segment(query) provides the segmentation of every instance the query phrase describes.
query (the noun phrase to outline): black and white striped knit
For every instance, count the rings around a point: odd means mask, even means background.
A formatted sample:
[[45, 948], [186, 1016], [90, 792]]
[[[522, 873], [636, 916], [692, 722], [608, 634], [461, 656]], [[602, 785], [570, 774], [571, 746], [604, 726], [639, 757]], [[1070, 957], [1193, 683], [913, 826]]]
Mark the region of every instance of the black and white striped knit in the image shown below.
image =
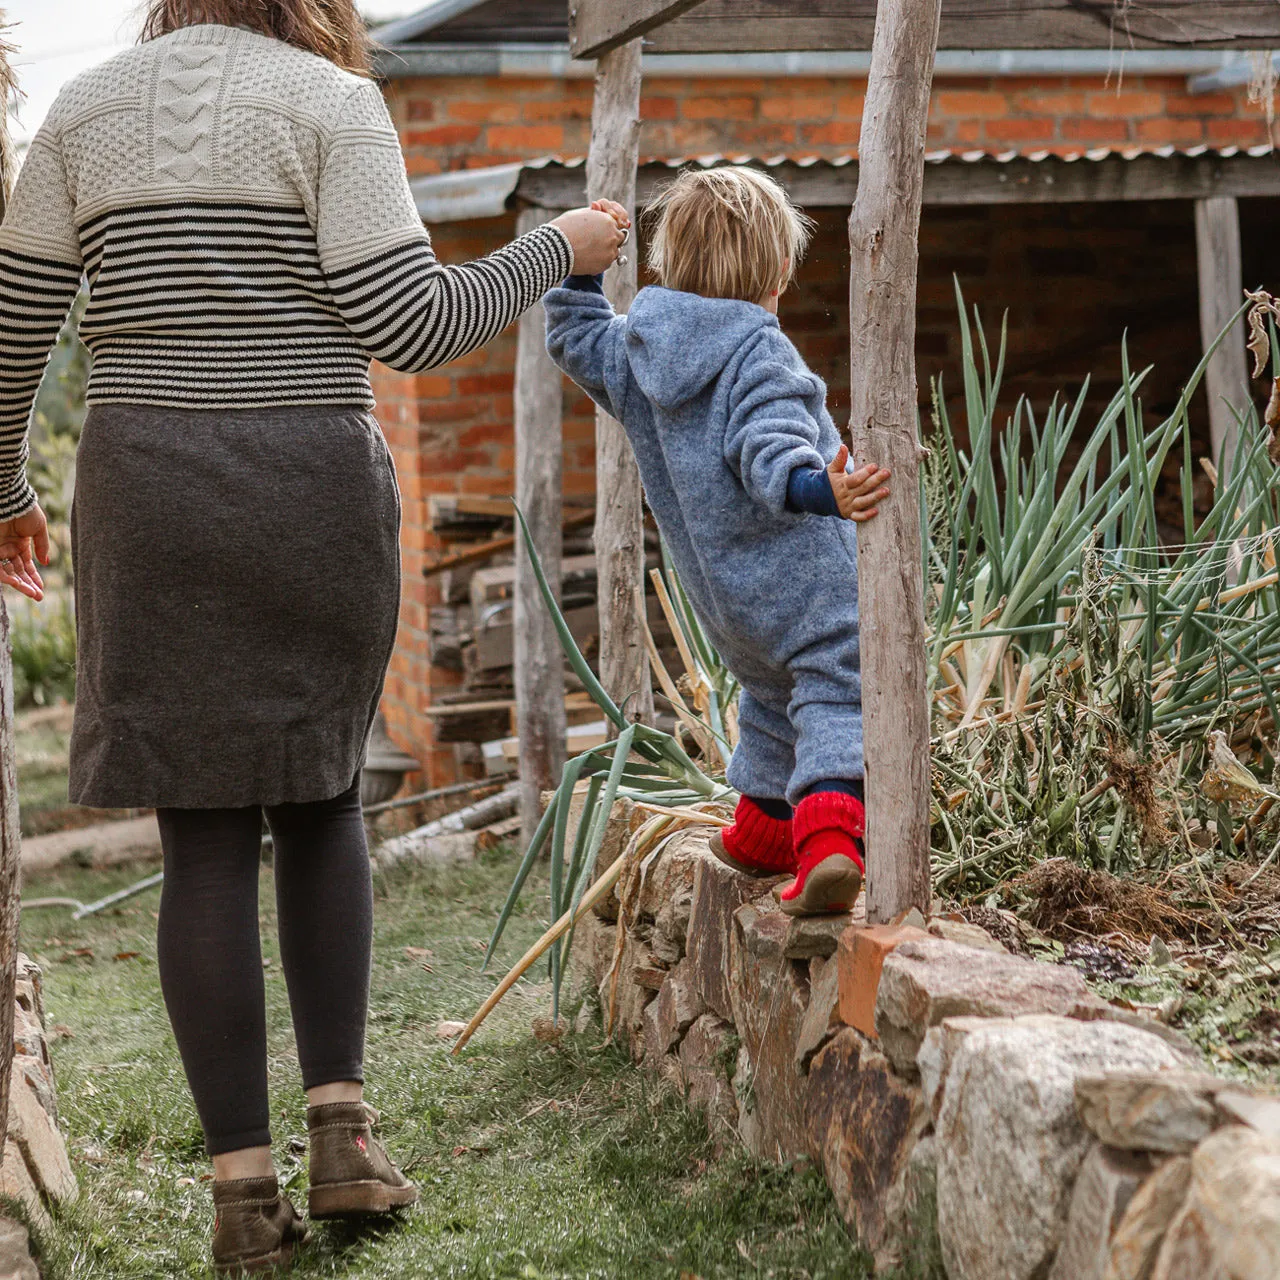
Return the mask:
[[239, 28], [200, 24], [139, 46], [74, 79], [63, 91], [30, 149], [0, 233], [0, 520], [22, 513], [36, 501], [25, 477], [28, 419], [50, 351], [86, 276], [90, 295], [80, 333], [93, 358], [88, 402], [204, 408], [374, 404], [368, 373], [371, 355], [406, 373], [436, 367], [486, 344], [573, 269], [570, 242], [557, 228], [544, 225], [482, 261], [452, 268], [439, 264], [416, 209], [394, 126], [378, 87], [299, 49]]

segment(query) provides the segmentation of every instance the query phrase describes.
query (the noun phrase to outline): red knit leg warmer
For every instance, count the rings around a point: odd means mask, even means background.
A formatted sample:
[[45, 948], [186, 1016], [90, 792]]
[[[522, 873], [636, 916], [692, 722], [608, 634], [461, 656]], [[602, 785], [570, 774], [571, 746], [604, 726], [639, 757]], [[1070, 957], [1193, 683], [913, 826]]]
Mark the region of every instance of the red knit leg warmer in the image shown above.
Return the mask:
[[738, 804], [733, 825], [718, 832], [712, 840], [712, 848], [723, 861], [739, 870], [762, 877], [794, 874], [797, 866], [791, 822], [770, 817], [745, 795]]
[[804, 799], [796, 810], [792, 826], [798, 865], [795, 882], [783, 891], [780, 901], [785, 912], [799, 915], [837, 913], [851, 909], [862, 886], [864, 868], [861, 839], [865, 831], [865, 809], [856, 797], [836, 792], [820, 792]]

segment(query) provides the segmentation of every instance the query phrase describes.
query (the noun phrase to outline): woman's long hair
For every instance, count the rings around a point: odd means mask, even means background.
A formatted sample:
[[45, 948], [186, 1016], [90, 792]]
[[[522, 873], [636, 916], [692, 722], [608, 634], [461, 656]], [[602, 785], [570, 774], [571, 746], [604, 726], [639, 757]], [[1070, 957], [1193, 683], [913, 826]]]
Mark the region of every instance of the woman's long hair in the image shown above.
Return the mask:
[[246, 27], [316, 54], [355, 74], [369, 75], [371, 70], [371, 46], [363, 20], [355, 9], [355, 0], [150, 0], [142, 40], [154, 39], [190, 25], [211, 24]]

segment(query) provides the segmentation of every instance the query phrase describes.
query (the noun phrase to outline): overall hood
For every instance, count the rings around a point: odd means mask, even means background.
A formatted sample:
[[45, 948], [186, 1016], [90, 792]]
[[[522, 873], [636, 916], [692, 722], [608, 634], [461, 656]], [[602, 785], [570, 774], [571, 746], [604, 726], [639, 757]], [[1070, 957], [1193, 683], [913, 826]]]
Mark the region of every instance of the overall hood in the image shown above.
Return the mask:
[[626, 346], [628, 359], [636, 379], [645, 396], [665, 410], [673, 410], [698, 396], [716, 379], [749, 338], [764, 328], [778, 328], [777, 317], [756, 304], [730, 299], [716, 299], [654, 286], [641, 290], [627, 315]]

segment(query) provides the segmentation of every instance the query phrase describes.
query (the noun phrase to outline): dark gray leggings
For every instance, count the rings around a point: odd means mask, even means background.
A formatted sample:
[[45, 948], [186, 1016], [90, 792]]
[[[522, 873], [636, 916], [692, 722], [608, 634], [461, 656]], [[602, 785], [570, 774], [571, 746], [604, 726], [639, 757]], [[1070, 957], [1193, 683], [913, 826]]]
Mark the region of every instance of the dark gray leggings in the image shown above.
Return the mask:
[[[166, 1005], [211, 1156], [271, 1142], [264, 981], [259, 933], [258, 898], [263, 808], [158, 810], [165, 870], [158, 934], [158, 965]], [[371, 872], [357, 783], [341, 796], [322, 802], [274, 806], [264, 809], [273, 837], [279, 938], [304, 1088], [362, 1079], [371, 960], [372, 922]]]

